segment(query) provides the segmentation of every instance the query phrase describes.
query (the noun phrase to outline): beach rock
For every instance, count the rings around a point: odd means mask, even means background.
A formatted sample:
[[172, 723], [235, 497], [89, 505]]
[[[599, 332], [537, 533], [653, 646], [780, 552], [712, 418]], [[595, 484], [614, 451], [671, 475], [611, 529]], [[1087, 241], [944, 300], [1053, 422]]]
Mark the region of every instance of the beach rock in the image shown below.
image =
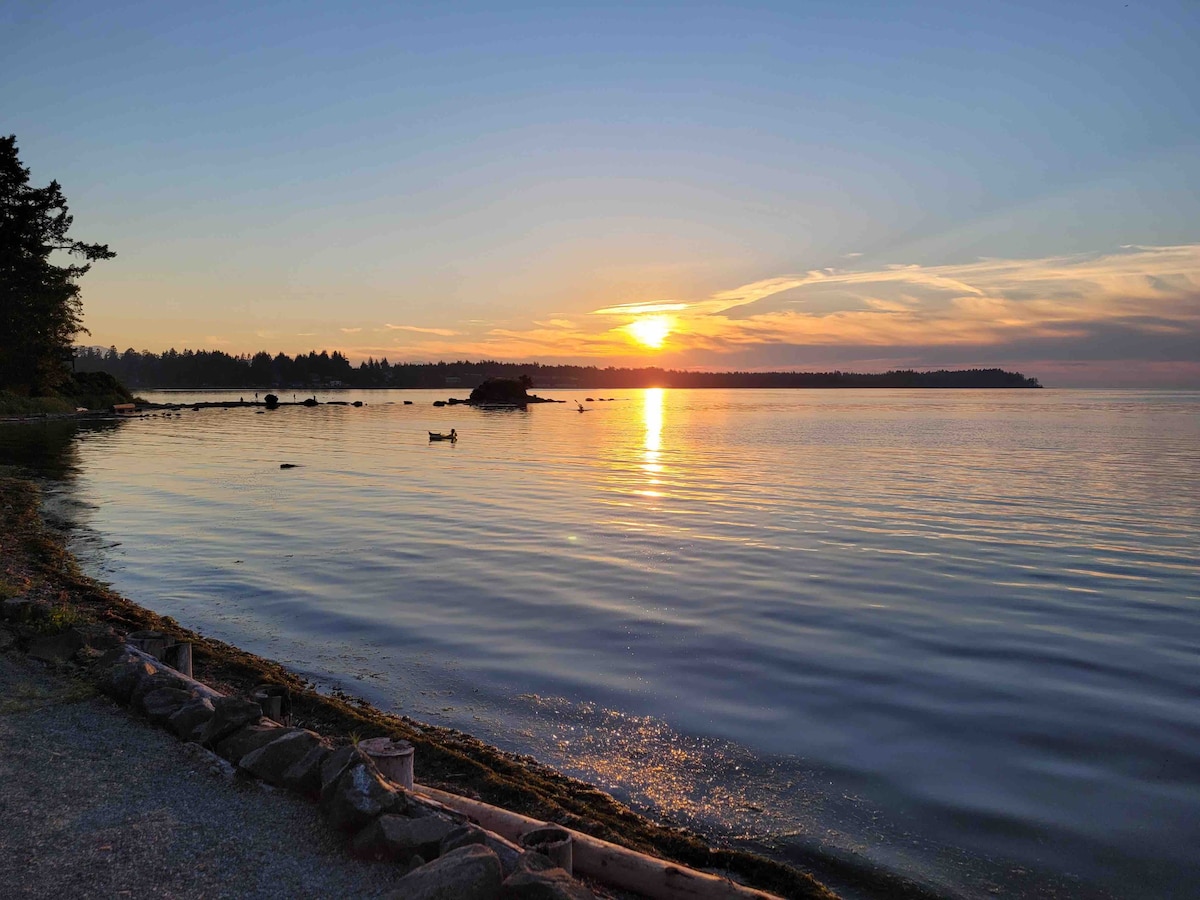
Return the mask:
[[135, 710], [144, 710], [143, 701], [148, 694], [161, 689], [186, 689], [186, 685], [176, 676], [160, 670], [155, 670], [153, 674], [146, 675], [140, 678], [130, 694], [129, 705]]
[[414, 870], [397, 882], [396, 890], [386, 895], [389, 900], [495, 900], [499, 895], [501, 887], [501, 866], [494, 853], [482, 846], [472, 845], [454, 851]]
[[257, 722], [262, 716], [261, 707], [256, 703], [239, 697], [225, 697], [214, 701], [214, 713], [207, 723], [201, 737], [201, 743], [206, 747], [215, 748], [216, 744], [244, 726]]
[[370, 759], [356, 745], [336, 751], [322, 766], [321, 804], [332, 824], [339, 829], [358, 831], [372, 819], [384, 813], [398, 812], [406, 806], [405, 799], [397, 790], [384, 780]]
[[503, 883], [500, 893], [501, 900], [595, 900], [595, 895], [568, 874], [563, 868], [551, 868], [540, 871], [523, 870], [510, 875]]
[[442, 841], [452, 832], [458, 828], [457, 824], [447, 819], [429, 816], [414, 819], [399, 815], [385, 814], [372, 821], [355, 836], [351, 846], [352, 851], [358, 858], [392, 861], [406, 860], [419, 853], [426, 861], [440, 856]]
[[464, 846], [485, 844], [486, 836], [483, 829], [474, 825], [458, 825], [443, 838], [439, 846], [439, 856]]
[[517, 871], [538, 873], [558, 868], [550, 858], [542, 853], [530, 850], [521, 851], [516, 867]]
[[349, 768], [338, 782], [324, 806], [327, 816], [334, 827], [349, 831], [359, 830], [376, 816], [403, 808], [403, 798], [374, 771], [365, 766], [356, 765]]
[[473, 824], [459, 825], [443, 839], [439, 848], [439, 856], [461, 847], [478, 844], [486, 847], [494, 852], [500, 861], [504, 878], [518, 870], [519, 861], [523, 854], [518, 846], [493, 833]]
[[320, 794], [322, 765], [332, 753], [332, 748], [323, 743], [315, 746], [302, 758], [284, 772], [281, 785], [290, 790], [307, 796], [316, 797]]
[[257, 722], [244, 726], [218, 742], [213, 748], [218, 755], [236, 765], [240, 764], [243, 758], [251, 752], [267, 745], [287, 735], [292, 730], [264, 722]]
[[173, 715], [196, 698], [192, 691], [173, 687], [165, 687], [150, 692], [144, 695], [141, 700], [140, 708], [153, 723], [164, 726]]
[[51, 663], [64, 663], [68, 661], [80, 650], [84, 647], [84, 641], [82, 635], [73, 628], [69, 628], [57, 634], [37, 637], [29, 642], [27, 654], [32, 658]]
[[341, 776], [348, 770], [350, 766], [358, 762], [370, 763], [369, 758], [355, 744], [336, 749], [322, 764], [321, 774], [320, 798], [323, 803], [331, 796], [332, 792]]
[[520, 847], [500, 836], [489, 831], [485, 831], [484, 845], [494, 852], [500, 860], [504, 877], [507, 877], [519, 869], [519, 860], [523, 854]]
[[[118, 652], [116, 658], [108, 667], [108, 671], [101, 679], [101, 690], [120, 704], [128, 705], [132, 694], [138, 683], [157, 672], [154, 666], [133, 654]], [[110, 657], [106, 656], [101, 659], [101, 664]]]
[[308, 730], [293, 730], [279, 738], [244, 755], [237, 765], [261, 780], [276, 786], [284, 786], [286, 772], [322, 742], [320, 736]]
[[203, 697], [197, 697], [181, 707], [167, 719], [166, 726], [179, 738], [186, 741], [198, 741], [203, 728], [214, 713], [214, 706], [212, 701]]

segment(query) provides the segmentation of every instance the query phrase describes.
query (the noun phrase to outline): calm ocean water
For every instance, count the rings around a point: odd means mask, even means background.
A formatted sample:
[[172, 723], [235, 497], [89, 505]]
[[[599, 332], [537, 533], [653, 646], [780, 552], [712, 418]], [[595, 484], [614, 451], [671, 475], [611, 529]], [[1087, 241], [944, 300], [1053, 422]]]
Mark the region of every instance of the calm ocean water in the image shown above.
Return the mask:
[[[281, 661], [326, 688], [339, 687], [392, 711], [460, 728], [593, 781], [641, 809], [792, 861], [832, 860], [904, 874], [931, 890], [958, 896], [1193, 896], [1200, 881], [1200, 546], [1200, 394], [1183, 392], [1015, 391], [608, 391], [581, 416], [573, 404], [583, 393], [541, 390], [572, 402], [507, 413], [430, 406], [447, 392], [343, 392], [366, 407], [191, 412], [85, 429], [0, 428], [0, 455], [61, 460], [50, 488], [93, 575], [181, 623]], [[425, 430], [459, 430], [458, 445], [427, 443]]]

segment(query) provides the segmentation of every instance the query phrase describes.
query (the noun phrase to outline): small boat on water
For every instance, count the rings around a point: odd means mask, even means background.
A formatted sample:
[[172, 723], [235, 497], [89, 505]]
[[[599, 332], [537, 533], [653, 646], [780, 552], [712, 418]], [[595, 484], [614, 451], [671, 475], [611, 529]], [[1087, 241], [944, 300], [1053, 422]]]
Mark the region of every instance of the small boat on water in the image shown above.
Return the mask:
[[451, 432], [447, 434], [434, 432], [428, 432], [429, 440], [432, 441], [444, 441], [457, 442], [458, 437], [455, 429], [451, 429]]

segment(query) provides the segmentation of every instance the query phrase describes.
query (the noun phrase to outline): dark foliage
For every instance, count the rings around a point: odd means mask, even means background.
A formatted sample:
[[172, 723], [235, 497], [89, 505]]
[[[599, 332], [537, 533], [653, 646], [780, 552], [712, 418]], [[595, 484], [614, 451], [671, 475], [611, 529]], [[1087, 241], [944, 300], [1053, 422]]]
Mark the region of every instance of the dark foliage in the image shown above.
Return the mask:
[[80, 371], [106, 371], [135, 388], [197, 388], [201, 387], [306, 389], [311, 387], [474, 388], [493, 378], [520, 382], [523, 387], [605, 389], [652, 387], [705, 388], [751, 387], [766, 388], [848, 388], [871, 387], [929, 388], [1040, 388], [1037, 379], [996, 369], [923, 372], [898, 371], [881, 374], [774, 372], [692, 372], [653, 368], [627, 369], [506, 363], [494, 361], [391, 364], [371, 357], [355, 368], [342, 353], [313, 352], [293, 358], [281, 353], [233, 356], [221, 351], [169, 350], [162, 354], [128, 349], [122, 353], [113, 348], [79, 348], [76, 365]]
[[[55, 180], [42, 189], [29, 186], [30, 171], [20, 164], [15, 136], [0, 137], [0, 387], [22, 394], [37, 395], [52, 394], [68, 380], [72, 345], [77, 334], [84, 332], [78, 279], [90, 269], [91, 262], [116, 256], [106, 245], [84, 243], [67, 237], [73, 221], [60, 186]], [[56, 265], [52, 260], [59, 251], [85, 260], [83, 264]]]

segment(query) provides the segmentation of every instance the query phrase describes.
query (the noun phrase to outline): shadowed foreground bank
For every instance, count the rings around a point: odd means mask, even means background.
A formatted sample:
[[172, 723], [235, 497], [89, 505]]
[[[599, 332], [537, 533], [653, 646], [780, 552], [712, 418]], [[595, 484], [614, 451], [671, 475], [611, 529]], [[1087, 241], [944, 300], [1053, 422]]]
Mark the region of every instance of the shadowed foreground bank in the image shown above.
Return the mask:
[[223, 691], [244, 694], [263, 681], [286, 685], [293, 695], [293, 724], [342, 740], [380, 736], [407, 739], [417, 746], [419, 778], [422, 782], [581, 831], [649, 854], [673, 859], [693, 867], [726, 873], [756, 887], [790, 897], [830, 897], [834, 896], [807, 873], [748, 853], [710, 848], [693, 834], [646, 821], [590, 785], [566, 777], [529, 759], [497, 750], [465, 734], [383, 714], [361, 701], [321, 696], [293, 674], [275, 664], [216, 641], [208, 640], [128, 601], [81, 574], [59, 540], [40, 520], [37, 486], [16, 478], [0, 478], [0, 545], [6, 568], [0, 575], [0, 592], [5, 598], [19, 595], [52, 603], [63, 626], [83, 621], [101, 622], [123, 632], [153, 628], [194, 643], [195, 677]]
[[403, 872], [394, 866], [352, 860], [312, 805], [284, 792], [268, 792], [255, 783], [237, 782], [213, 769], [207, 753], [197, 755], [165, 733], [132, 718], [79, 679], [52, 673], [14, 653], [0, 654], [0, 821], [0, 884], [10, 900], [86, 896], [171, 897], [179, 898], [378, 897], [393, 888]]

